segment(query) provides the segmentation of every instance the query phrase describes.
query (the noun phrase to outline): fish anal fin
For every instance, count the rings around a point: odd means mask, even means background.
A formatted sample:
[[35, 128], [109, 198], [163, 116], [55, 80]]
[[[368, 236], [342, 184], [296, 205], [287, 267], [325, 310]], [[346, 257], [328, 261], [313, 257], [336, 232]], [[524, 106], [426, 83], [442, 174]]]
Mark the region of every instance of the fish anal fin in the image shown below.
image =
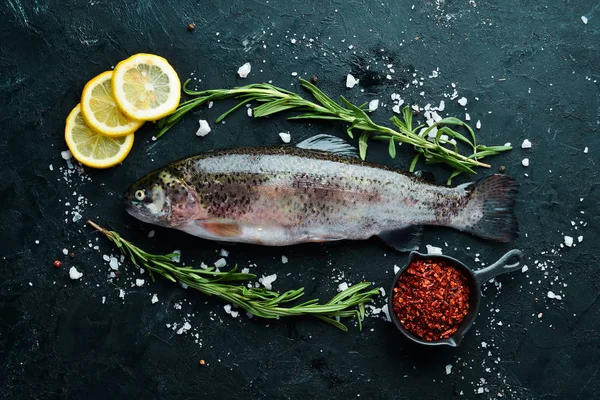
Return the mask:
[[423, 228], [422, 226], [412, 226], [395, 230], [384, 231], [377, 235], [385, 243], [396, 250], [403, 252], [417, 250], [420, 245], [422, 236]]
[[220, 237], [226, 238], [240, 236], [242, 232], [242, 228], [239, 224], [232, 222], [224, 222], [204, 221], [196, 221], [196, 224], [201, 227], [208, 232], [215, 236]]
[[324, 242], [339, 241], [344, 239], [342, 237], [324, 236], [309, 236], [307, 240], [309, 242], [320, 243]]

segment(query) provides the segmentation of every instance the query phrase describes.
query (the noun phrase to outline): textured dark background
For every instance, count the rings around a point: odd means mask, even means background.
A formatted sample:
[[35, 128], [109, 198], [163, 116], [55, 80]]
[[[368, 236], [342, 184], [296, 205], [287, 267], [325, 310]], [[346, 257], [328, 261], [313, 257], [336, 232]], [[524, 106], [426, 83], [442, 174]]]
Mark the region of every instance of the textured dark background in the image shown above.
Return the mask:
[[[598, 87], [600, 55], [600, 6], [588, 1], [451, 0], [407, 1], [210, 1], [5, 0], [0, 8], [0, 92], [2, 132], [0, 194], [1, 272], [0, 287], [0, 393], [2, 398], [270, 398], [332, 398], [445, 399], [460, 397], [534, 399], [599, 399], [600, 375], [598, 228], [600, 97]], [[91, 218], [116, 230], [154, 253], [181, 249], [186, 263], [215, 262], [220, 245], [159, 228], [152, 240], [146, 236], [151, 228], [127, 216], [120, 203], [121, 192], [134, 180], [162, 164], [209, 149], [281, 143], [277, 133], [290, 130], [294, 142], [319, 132], [344, 135], [343, 125], [288, 123], [282, 117], [253, 121], [242, 110], [201, 140], [194, 135], [199, 117], [213, 121], [228, 104], [201, 109], [155, 143], [150, 138], [156, 132], [149, 123], [138, 133], [132, 152], [122, 165], [105, 171], [90, 170], [64, 178], [66, 163], [62, 160], [64, 119], [77, 102], [85, 82], [133, 53], [157, 52], [171, 61], [183, 80], [193, 74], [200, 89], [268, 81], [296, 91], [294, 71], [307, 78], [318, 74], [320, 88], [334, 97], [343, 94], [357, 102], [380, 98], [383, 104], [373, 117], [383, 123], [391, 114], [390, 94], [397, 92], [409, 103], [438, 103], [454, 82], [474, 121], [482, 119], [481, 141], [488, 144], [514, 143], [513, 152], [491, 159], [495, 171], [502, 164], [522, 185], [517, 209], [522, 235], [513, 245], [492, 245], [456, 232], [427, 228], [425, 240], [475, 267], [493, 261], [512, 246], [525, 250], [529, 271], [506, 276], [487, 286], [480, 316], [459, 349], [423, 348], [407, 343], [381, 315], [367, 318], [362, 333], [352, 324], [347, 334], [312, 319], [260, 321], [226, 315], [221, 303], [163, 281], [132, 289], [131, 282], [139, 274], [124, 263], [121, 277], [110, 282], [103, 254], [117, 254], [111, 245], [83, 224]], [[357, 243], [313, 244], [287, 248], [228, 246], [229, 260], [260, 275], [277, 272], [276, 289], [306, 286], [308, 296], [325, 298], [335, 294], [341, 270], [347, 283], [367, 279], [388, 290], [394, 265], [403, 263], [406, 255], [392, 252], [376, 240]], [[403, 147], [394, 162], [372, 145], [369, 160], [407, 169], [413, 152]], [[570, 250], [561, 248], [563, 235], [584, 236], [583, 242]], [[187, 334], [177, 335], [168, 325], [186, 320], [194, 327]], [[247, 80], [238, 79], [236, 69], [248, 60], [254, 68]], [[81, 204], [82, 221], [72, 223], [72, 212], [81, 195], [91, 204]], [[345, 89], [344, 78], [349, 71], [362, 80], [359, 88]], [[446, 113], [464, 118], [464, 110], [446, 97]], [[68, 268], [75, 265], [85, 275], [79, 282], [68, 279]], [[424, 86], [403, 88], [414, 79], [424, 77]], [[530, 151], [519, 148], [524, 137], [534, 142]], [[51, 268], [54, 259], [64, 260], [62, 269]], [[520, 166], [524, 156], [532, 159], [530, 168]], [[548, 290], [564, 297], [560, 300], [547, 298]], [[388, 81], [388, 63], [396, 70]], [[74, 257], [63, 256], [63, 247], [74, 253]], [[453, 365], [451, 375], [445, 375], [445, 365]], [[191, 21], [197, 26], [192, 33], [186, 29]], [[439, 67], [440, 77], [428, 78]], [[440, 180], [448, 171], [437, 169]], [[282, 266], [282, 254], [291, 260]], [[159, 303], [149, 301], [157, 293]]]

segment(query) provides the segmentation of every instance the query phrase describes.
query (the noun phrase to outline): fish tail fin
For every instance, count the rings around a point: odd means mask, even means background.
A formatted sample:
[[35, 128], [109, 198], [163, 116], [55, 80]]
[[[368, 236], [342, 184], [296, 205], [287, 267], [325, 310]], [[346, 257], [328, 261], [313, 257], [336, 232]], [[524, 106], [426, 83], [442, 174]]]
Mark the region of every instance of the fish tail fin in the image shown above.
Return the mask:
[[510, 242], [518, 237], [518, 223], [514, 212], [515, 200], [518, 190], [518, 183], [512, 178], [499, 173], [472, 183], [465, 184], [458, 187], [465, 190], [469, 201], [453, 221], [453, 226], [458, 229], [488, 240], [499, 242]]

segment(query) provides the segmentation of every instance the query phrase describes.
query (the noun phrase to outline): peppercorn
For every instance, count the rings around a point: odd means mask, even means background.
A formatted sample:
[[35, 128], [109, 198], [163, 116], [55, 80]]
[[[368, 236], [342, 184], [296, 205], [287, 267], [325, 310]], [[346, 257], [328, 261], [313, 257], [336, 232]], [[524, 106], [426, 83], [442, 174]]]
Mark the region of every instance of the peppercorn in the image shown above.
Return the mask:
[[56, 260], [53, 262], [53, 266], [56, 268], [60, 268], [62, 264], [60, 260]]
[[315, 75], [313, 75], [311, 79], [311, 82], [314, 84], [316, 84], [318, 80], [318, 77]]
[[501, 173], [505, 173], [506, 169], [507, 168], [503, 165], [499, 167], [499, 172]]
[[193, 31], [195, 28], [195, 24], [191, 23], [189, 24], [188, 25], [188, 29], [189, 31]]

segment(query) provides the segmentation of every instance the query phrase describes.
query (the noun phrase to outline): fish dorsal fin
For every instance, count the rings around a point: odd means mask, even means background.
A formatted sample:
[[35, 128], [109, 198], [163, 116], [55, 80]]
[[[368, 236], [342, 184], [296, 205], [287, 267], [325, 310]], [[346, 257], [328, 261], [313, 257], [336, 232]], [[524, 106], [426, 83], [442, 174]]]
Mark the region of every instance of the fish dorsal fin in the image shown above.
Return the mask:
[[422, 226], [412, 226], [397, 230], [391, 230], [382, 232], [377, 235], [389, 246], [399, 251], [403, 252], [415, 250], [418, 250], [421, 240], [423, 228]]
[[359, 158], [359, 154], [357, 149], [346, 141], [335, 136], [324, 134], [320, 134], [309, 138], [297, 144], [296, 147], [308, 150], [327, 152], [340, 156]]

